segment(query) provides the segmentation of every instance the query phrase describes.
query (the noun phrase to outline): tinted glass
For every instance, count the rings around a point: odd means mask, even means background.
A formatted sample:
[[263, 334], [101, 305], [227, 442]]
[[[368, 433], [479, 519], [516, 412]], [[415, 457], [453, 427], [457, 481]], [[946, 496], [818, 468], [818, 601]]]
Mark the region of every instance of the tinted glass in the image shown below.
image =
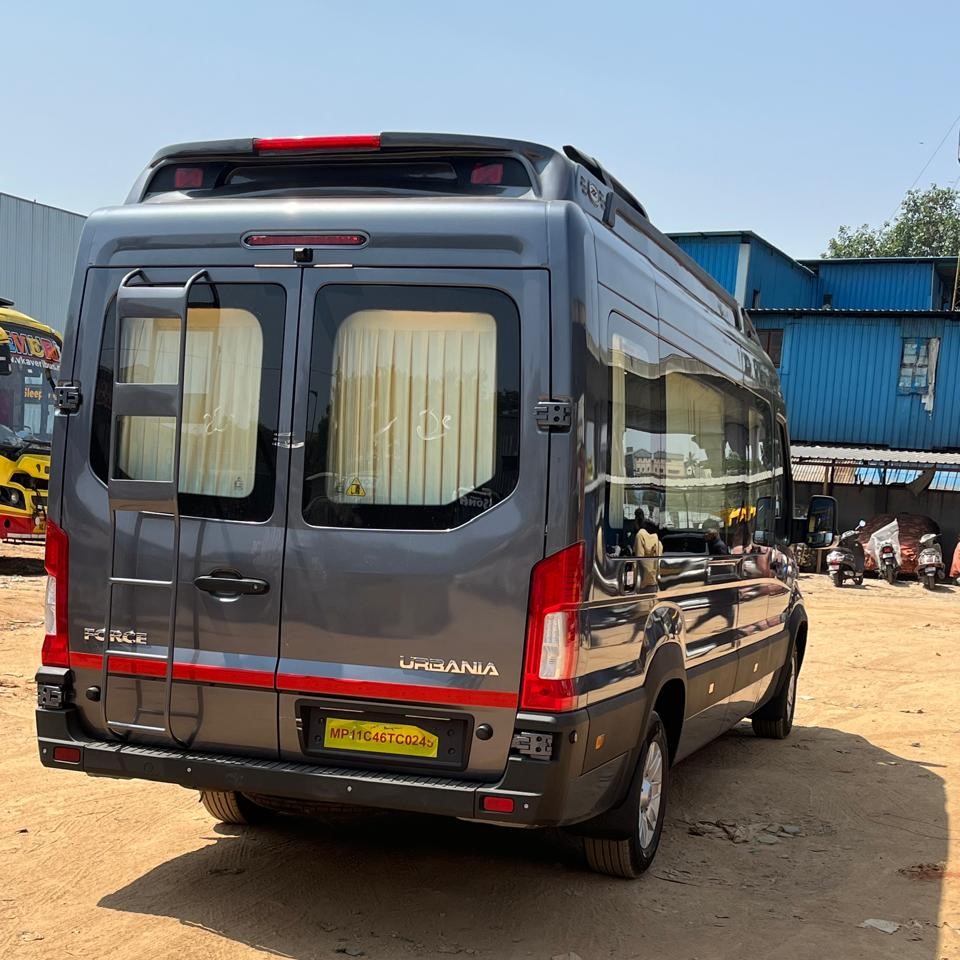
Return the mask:
[[606, 548], [610, 556], [656, 556], [661, 552], [657, 533], [663, 501], [664, 466], [663, 455], [663, 382], [659, 375], [658, 345], [655, 336], [616, 314], [610, 316], [611, 340], [610, 371], [610, 466], [608, 477]]
[[278, 159], [260, 159], [248, 163], [190, 162], [183, 165], [171, 164], [160, 168], [149, 184], [145, 195], [184, 189], [197, 193], [216, 193], [220, 195], [238, 195], [267, 191], [318, 190], [340, 192], [358, 191], [384, 195], [394, 192], [472, 195], [518, 195], [533, 188], [527, 170], [518, 159], [507, 157], [440, 157], [435, 158], [386, 160], [378, 158], [361, 159], [348, 163], [317, 159], [309, 162]]
[[[188, 314], [180, 473], [180, 509], [186, 515], [239, 520], [267, 520], [273, 511], [281, 363], [286, 294], [281, 286], [262, 284], [197, 285], [192, 292]], [[173, 469], [175, 421], [162, 417], [125, 417], [117, 419], [116, 477], [155, 480], [170, 479]], [[121, 341], [124, 377], [132, 383], [176, 382], [179, 340], [178, 321], [146, 318], [127, 322]], [[107, 311], [93, 416], [91, 463], [96, 474], [106, 482], [114, 366], [115, 301]]]
[[519, 466], [519, 318], [514, 302], [501, 292], [475, 288], [358, 285], [325, 286], [317, 296], [314, 318], [302, 512], [307, 523], [324, 526], [424, 529], [444, 529], [457, 526], [501, 502], [516, 486]]

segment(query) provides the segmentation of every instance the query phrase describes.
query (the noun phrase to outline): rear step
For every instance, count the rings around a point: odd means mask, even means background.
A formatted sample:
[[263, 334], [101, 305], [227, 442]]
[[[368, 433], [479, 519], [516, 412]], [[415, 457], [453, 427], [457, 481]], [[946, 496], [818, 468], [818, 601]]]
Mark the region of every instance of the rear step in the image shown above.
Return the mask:
[[[206, 271], [198, 271], [182, 286], [153, 286], [148, 283], [131, 285], [135, 278], [147, 279], [142, 269], [137, 269], [123, 277], [117, 293], [114, 347], [115, 368], [112, 397], [109, 456], [108, 497], [110, 516], [110, 551], [100, 698], [101, 719], [105, 729], [122, 737], [132, 732], [156, 734], [168, 737], [185, 748], [188, 744], [173, 734], [171, 720], [181, 529], [178, 495], [182, 437], [183, 393], [186, 347], [188, 301], [192, 287], [207, 275]], [[169, 622], [166, 654], [111, 649], [114, 587], [118, 585], [167, 589], [170, 593]], [[174, 318], [179, 321], [178, 379], [172, 384], [122, 382], [121, 344], [125, 320]], [[173, 524], [172, 569], [170, 578], [162, 580], [120, 576], [116, 573], [116, 543], [117, 515], [124, 512], [169, 515]], [[108, 708], [109, 661], [112, 655], [121, 655], [127, 660], [161, 660], [166, 664], [162, 726], [111, 720]], [[170, 480], [117, 479], [118, 424], [120, 417], [168, 417], [174, 419], [174, 453]]]

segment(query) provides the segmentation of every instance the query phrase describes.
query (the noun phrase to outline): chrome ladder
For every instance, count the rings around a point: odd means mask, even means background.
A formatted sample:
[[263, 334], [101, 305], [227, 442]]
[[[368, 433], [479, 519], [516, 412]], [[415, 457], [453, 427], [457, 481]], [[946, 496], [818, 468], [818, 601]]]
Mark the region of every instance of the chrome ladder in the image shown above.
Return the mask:
[[[196, 272], [183, 286], [151, 285], [141, 268], [126, 274], [117, 292], [108, 481], [108, 499], [110, 515], [110, 557], [105, 619], [100, 702], [101, 717], [104, 728], [121, 738], [133, 732], [157, 734], [169, 737], [182, 747], [189, 745], [173, 733], [171, 721], [180, 557], [181, 520], [178, 499], [182, 438], [183, 403], [188, 303], [192, 287], [209, 274], [205, 271]], [[111, 649], [114, 591], [116, 585], [162, 589], [170, 593], [167, 650], [163, 654]], [[127, 659], [164, 662], [163, 727], [111, 720], [108, 711], [108, 687], [110, 657], [122, 655]], [[117, 517], [120, 513], [167, 515], [172, 519], [172, 571], [169, 579], [144, 579], [116, 575]], [[177, 381], [171, 384], [123, 382], [121, 347], [125, 322], [141, 319], [174, 319], [179, 321]], [[174, 446], [171, 476], [165, 480], [119, 479], [117, 473], [118, 425], [121, 417], [166, 417], [174, 419]], [[145, 282], [134, 285], [132, 281], [139, 277]]]

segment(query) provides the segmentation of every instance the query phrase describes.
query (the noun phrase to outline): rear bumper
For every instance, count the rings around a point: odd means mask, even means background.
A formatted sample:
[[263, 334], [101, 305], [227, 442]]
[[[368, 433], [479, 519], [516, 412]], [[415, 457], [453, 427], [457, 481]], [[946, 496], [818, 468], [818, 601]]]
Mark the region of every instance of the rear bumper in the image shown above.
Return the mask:
[[[614, 806], [623, 796], [633, 772], [633, 751], [623, 752], [583, 772], [586, 743], [590, 733], [590, 709], [555, 716], [520, 714], [517, 723], [524, 731], [552, 733], [558, 749], [551, 761], [511, 756], [501, 780], [492, 783], [458, 779], [444, 775], [432, 777], [187, 751], [90, 739], [81, 729], [74, 708], [36, 710], [40, 761], [47, 767], [80, 770], [90, 775], [173, 783], [190, 789], [235, 791], [309, 801], [342, 803], [528, 826], [552, 826], [584, 821]], [[493, 813], [482, 810], [482, 799], [488, 796], [514, 799], [513, 813]], [[64, 762], [54, 759], [55, 747], [80, 748], [79, 762]], [[616, 698], [633, 715], [644, 692]], [[604, 720], [610, 719], [610, 702], [604, 706]]]
[[41, 517], [0, 515], [0, 539], [8, 539], [26, 541], [44, 542], [45, 537], [45, 520]]

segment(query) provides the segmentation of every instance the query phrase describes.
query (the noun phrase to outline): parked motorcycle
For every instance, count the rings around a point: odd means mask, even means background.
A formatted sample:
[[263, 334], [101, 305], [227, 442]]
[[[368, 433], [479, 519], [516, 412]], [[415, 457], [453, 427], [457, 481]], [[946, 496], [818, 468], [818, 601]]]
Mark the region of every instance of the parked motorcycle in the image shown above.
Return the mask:
[[917, 574], [925, 589], [934, 590], [938, 580], [944, 579], [944, 566], [941, 546], [939, 540], [939, 534], [929, 533], [920, 537], [919, 543], [920, 549], [917, 564]]
[[843, 586], [845, 580], [852, 579], [857, 586], [862, 585], [864, 577], [865, 555], [863, 547], [859, 540], [859, 532], [865, 525], [865, 521], [861, 520], [856, 528], [846, 531], [841, 535], [838, 545], [827, 554], [826, 560], [830, 577], [834, 585], [839, 588]]
[[892, 584], [896, 581], [901, 565], [899, 530], [899, 523], [895, 520], [890, 523], [878, 529], [871, 535], [868, 548], [877, 566], [878, 575], [884, 577], [888, 583]]

